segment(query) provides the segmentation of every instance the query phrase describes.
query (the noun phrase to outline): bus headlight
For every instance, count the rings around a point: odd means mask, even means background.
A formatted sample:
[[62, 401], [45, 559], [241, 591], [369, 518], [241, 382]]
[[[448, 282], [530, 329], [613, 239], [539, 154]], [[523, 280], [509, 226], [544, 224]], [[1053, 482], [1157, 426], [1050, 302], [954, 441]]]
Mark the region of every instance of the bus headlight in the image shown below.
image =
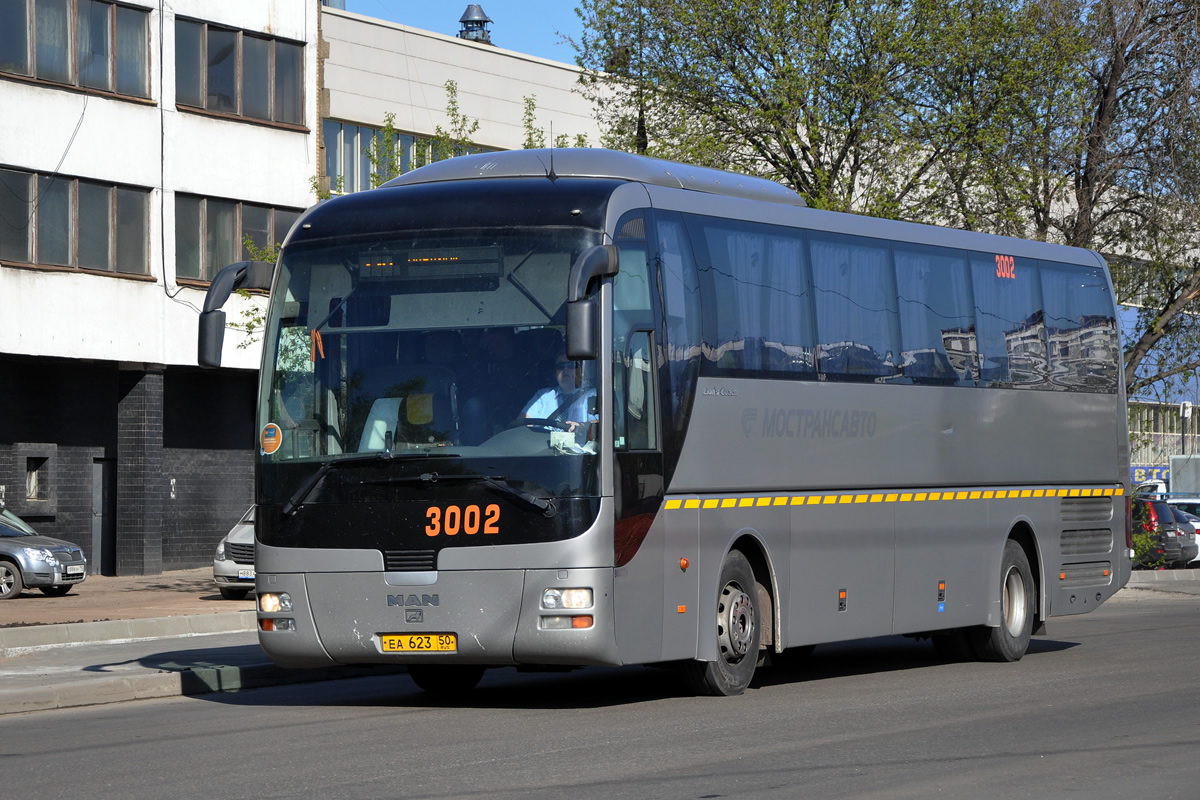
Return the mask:
[[543, 609], [578, 609], [591, 608], [593, 604], [593, 590], [589, 588], [576, 588], [564, 589], [548, 588], [544, 590], [541, 604]]
[[258, 595], [259, 611], [266, 613], [271, 613], [288, 612], [292, 610], [292, 601], [289, 594], [285, 592], [283, 593], [264, 593]]

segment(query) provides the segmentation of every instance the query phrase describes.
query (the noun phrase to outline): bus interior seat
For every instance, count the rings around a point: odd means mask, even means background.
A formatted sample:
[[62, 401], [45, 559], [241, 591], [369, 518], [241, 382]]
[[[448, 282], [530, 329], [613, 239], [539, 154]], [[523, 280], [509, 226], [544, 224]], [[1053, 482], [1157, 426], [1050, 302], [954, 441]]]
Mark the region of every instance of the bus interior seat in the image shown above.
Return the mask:
[[372, 402], [359, 442], [359, 452], [382, 451], [386, 445], [386, 433], [392, 433], [394, 446], [458, 443], [457, 389], [453, 372], [445, 367], [426, 365], [403, 365], [378, 371], [363, 380], [357, 393], [359, 403]]

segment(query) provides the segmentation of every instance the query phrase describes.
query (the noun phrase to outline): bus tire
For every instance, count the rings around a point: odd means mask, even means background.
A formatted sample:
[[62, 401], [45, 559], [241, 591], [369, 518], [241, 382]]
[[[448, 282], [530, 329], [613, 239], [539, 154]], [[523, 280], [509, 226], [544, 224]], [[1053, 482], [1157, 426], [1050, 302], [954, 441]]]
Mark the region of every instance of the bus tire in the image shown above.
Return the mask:
[[480, 682], [486, 667], [478, 665], [446, 664], [414, 664], [409, 666], [407, 671], [415, 684], [426, 693], [441, 696], [451, 696], [470, 691]]
[[753, 571], [747, 559], [740, 551], [732, 550], [726, 555], [720, 574], [715, 625], [709, 630], [716, 634], [718, 658], [713, 662], [689, 661], [682, 666], [683, 677], [691, 690], [698, 694], [718, 696], [742, 695], [753, 677], [759, 656], [760, 627], [757, 604], [758, 591]]
[[986, 627], [975, 629], [973, 636], [976, 654], [979, 660], [997, 662], [1013, 662], [1021, 659], [1027, 650], [1032, 632], [1036, 610], [1035, 585], [1030, 564], [1023, 548], [1015, 540], [1009, 539], [1005, 545], [1001, 574], [1000, 592], [1001, 606], [1001, 624], [997, 627]]

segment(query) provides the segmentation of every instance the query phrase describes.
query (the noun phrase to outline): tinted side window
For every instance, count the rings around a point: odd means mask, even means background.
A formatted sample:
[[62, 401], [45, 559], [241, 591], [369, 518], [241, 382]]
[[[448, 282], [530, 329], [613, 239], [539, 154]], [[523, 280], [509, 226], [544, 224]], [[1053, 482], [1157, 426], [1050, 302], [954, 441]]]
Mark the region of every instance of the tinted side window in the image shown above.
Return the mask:
[[1044, 388], [1047, 378], [1047, 365], [1040, 283], [1036, 261], [997, 254], [970, 253], [971, 271], [976, 309], [977, 340], [981, 361], [980, 385], [1001, 388]]
[[665, 433], [668, 452], [678, 456], [678, 447], [671, 448], [682, 441], [695, 394], [703, 346], [701, 301], [697, 275], [691, 247], [682, 218], [677, 213], [663, 212], [655, 215], [655, 241], [651, 242], [652, 259], [658, 272], [665, 310], [665, 326], [666, 340], [664, 350], [669, 372], [669, 407], [664, 408], [664, 413], [671, 426]]
[[804, 240], [800, 231], [751, 223], [694, 216], [689, 222], [697, 253], [699, 277], [706, 293], [706, 357], [721, 370], [757, 372], [815, 373], [815, 339], [811, 285]]
[[812, 232], [810, 238], [820, 373], [830, 379], [859, 380], [899, 376], [899, 323], [896, 288], [890, 248], [877, 240]]
[[1048, 340], [1050, 381], [1054, 387], [1071, 390], [1114, 393], [1118, 390], [1120, 351], [1114, 307], [1106, 276], [1101, 268], [1039, 261], [1045, 308], [1046, 335]]
[[974, 386], [978, 377], [978, 368], [971, 284], [966, 252], [901, 243], [894, 250], [899, 307], [900, 333], [903, 347], [901, 366], [904, 376], [916, 383]]

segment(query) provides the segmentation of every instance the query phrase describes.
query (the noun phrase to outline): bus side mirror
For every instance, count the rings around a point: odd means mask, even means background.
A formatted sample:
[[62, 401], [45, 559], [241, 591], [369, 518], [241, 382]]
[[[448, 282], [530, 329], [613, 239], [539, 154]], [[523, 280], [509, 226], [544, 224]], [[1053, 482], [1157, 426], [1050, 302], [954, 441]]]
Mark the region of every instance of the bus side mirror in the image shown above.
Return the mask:
[[598, 306], [595, 296], [567, 303], [565, 348], [567, 358], [572, 361], [593, 360], [599, 356], [596, 329], [596, 321]]
[[220, 310], [232, 292], [238, 289], [270, 290], [275, 265], [268, 262], [254, 261], [243, 261], [228, 265], [220, 270], [211, 282], [204, 301], [204, 307], [199, 319], [197, 353], [197, 361], [200, 366], [215, 368], [220, 366], [226, 315]]
[[569, 360], [595, 360], [599, 355], [598, 340], [596, 328], [598, 304], [595, 296], [587, 296], [590, 284], [596, 279], [616, 275], [619, 270], [618, 248], [614, 245], [596, 245], [584, 251], [572, 265], [568, 280], [568, 300], [566, 318], [566, 355]]
[[197, 360], [200, 366], [214, 368], [221, 367], [223, 340], [226, 317], [225, 312], [218, 310], [201, 312], [199, 320]]

